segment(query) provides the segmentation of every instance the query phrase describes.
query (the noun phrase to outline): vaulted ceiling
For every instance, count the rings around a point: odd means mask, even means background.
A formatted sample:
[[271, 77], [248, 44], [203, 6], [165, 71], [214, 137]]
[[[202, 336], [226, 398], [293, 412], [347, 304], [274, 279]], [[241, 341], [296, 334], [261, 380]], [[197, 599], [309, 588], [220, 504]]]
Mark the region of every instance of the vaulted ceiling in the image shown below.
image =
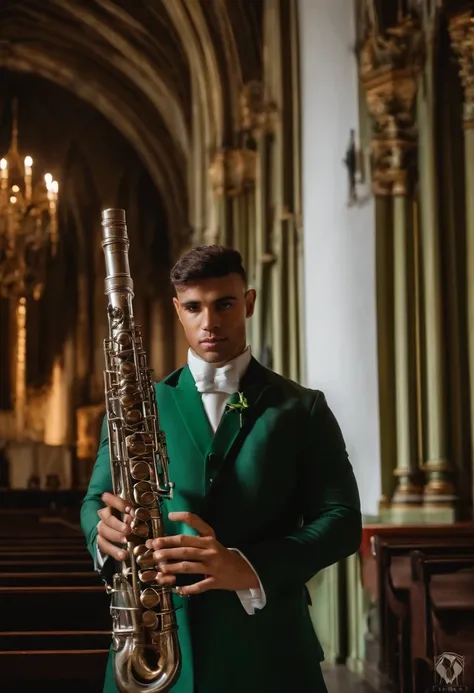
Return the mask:
[[221, 147], [231, 143], [239, 118], [239, 92], [243, 82], [260, 76], [262, 0], [80, 0], [0, 0], [0, 66], [14, 72], [32, 73], [65, 88], [93, 106], [127, 139], [137, 153], [163, 199], [169, 221], [177, 233], [187, 233], [187, 181], [193, 148], [191, 124], [194, 110], [200, 108], [202, 112], [202, 131], [209, 157]]

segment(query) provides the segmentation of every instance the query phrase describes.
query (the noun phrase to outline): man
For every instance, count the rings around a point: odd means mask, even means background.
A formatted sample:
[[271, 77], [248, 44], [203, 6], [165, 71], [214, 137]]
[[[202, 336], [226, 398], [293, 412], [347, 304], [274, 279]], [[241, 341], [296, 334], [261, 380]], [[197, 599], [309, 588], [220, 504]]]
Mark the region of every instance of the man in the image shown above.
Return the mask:
[[[361, 537], [361, 520], [358, 490], [340, 429], [321, 392], [303, 387], [264, 368], [252, 356], [246, 342], [246, 320], [253, 315], [256, 293], [248, 287], [239, 252], [218, 246], [202, 246], [183, 255], [170, 274], [175, 290], [174, 305], [189, 344], [188, 364], [156, 385], [158, 407], [170, 458], [170, 478], [176, 483], [174, 498], [165, 505], [165, 537], [152, 543], [160, 583], [177, 586], [187, 599], [176, 598], [181, 607], [177, 612], [183, 669], [171, 693], [326, 693], [320, 666], [323, 656], [308, 610], [306, 583], [319, 571], [357, 551]], [[125, 540], [131, 518], [122, 499], [112, 496], [107, 430], [104, 424], [98, 456], [82, 509], [81, 522], [92, 556], [102, 564], [107, 557], [124, 558], [120, 545]], [[104, 692], [115, 693], [111, 657]], [[114, 508], [125, 514], [124, 523], [111, 513]]]

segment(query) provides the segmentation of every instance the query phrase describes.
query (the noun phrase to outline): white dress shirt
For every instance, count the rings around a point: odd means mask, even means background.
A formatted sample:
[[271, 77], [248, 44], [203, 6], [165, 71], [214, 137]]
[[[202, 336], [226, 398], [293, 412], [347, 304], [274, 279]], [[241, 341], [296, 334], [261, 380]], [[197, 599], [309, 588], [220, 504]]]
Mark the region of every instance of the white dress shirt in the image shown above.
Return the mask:
[[[206, 362], [199, 357], [189, 348], [188, 353], [188, 366], [195, 381], [197, 390], [201, 393], [202, 402], [212, 429], [215, 432], [223, 415], [229, 395], [238, 391], [240, 382], [251, 360], [251, 352], [249, 346], [242, 354], [223, 366], [217, 368]], [[237, 549], [228, 547], [231, 550], [236, 551], [244, 558], [254, 571], [259, 581], [259, 588], [235, 591], [248, 615], [253, 615], [256, 609], [262, 609], [266, 604], [266, 596], [261, 581], [249, 560]], [[108, 556], [96, 546], [96, 569], [101, 569]]]
[[[196, 355], [194, 351], [188, 349], [188, 365], [195, 381], [197, 390], [201, 393], [202, 402], [210, 424], [214, 432], [215, 432], [225, 411], [226, 403], [230, 395], [238, 391], [240, 382], [247, 369], [251, 359], [251, 350], [248, 346], [243, 353], [223, 366], [218, 368], [206, 362]], [[250, 562], [238, 549], [233, 548], [229, 550], [237, 551], [251, 566], [258, 578], [260, 587], [256, 589], [240, 590], [236, 592], [244, 608], [249, 615], [253, 615], [256, 609], [262, 609], [266, 603], [266, 596], [261, 582], [255, 570]]]

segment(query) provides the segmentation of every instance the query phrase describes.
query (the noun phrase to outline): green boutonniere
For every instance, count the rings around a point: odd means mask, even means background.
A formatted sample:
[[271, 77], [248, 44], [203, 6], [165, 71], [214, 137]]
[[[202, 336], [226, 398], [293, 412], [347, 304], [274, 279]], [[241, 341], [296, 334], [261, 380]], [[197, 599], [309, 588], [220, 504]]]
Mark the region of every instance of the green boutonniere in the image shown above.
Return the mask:
[[239, 392], [238, 391], [239, 401], [235, 403], [228, 403], [227, 406], [228, 410], [238, 411], [240, 418], [240, 428], [242, 427], [243, 419], [243, 411], [249, 408], [249, 405], [247, 400], [243, 393]]

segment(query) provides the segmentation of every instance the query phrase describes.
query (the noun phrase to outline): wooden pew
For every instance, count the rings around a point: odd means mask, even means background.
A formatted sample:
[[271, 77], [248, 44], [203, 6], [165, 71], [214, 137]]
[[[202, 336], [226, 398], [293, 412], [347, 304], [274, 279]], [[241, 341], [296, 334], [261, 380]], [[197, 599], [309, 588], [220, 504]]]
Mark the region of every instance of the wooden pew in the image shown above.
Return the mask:
[[0, 587], [29, 586], [27, 587], [44, 586], [97, 586], [99, 583], [97, 572], [84, 570], [75, 572], [49, 571], [43, 571], [35, 572], [31, 571], [17, 572], [0, 572]]
[[[406, 581], [410, 579], [409, 553], [412, 549], [428, 545], [443, 547], [447, 543], [467, 546], [466, 551], [474, 544], [474, 522], [449, 525], [421, 525], [403, 526], [369, 525], [364, 527], [361, 551], [363, 583], [377, 606], [378, 620], [378, 633], [371, 624], [372, 640], [367, 642], [372, 647], [378, 643], [379, 654], [374, 653], [378, 660], [372, 659], [375, 665], [373, 672], [368, 662], [367, 676], [376, 687], [386, 684], [398, 693], [404, 693], [411, 689], [411, 676], [403, 674], [406, 667], [406, 655], [409, 651], [408, 606], [408, 594]], [[392, 580], [388, 547], [393, 544], [405, 546], [400, 551], [394, 570], [396, 587]], [[400, 660], [405, 653], [405, 659]]]
[[7, 690], [24, 691], [38, 688], [53, 691], [67, 689], [69, 693], [101, 693], [111, 638], [111, 622], [109, 608], [109, 598], [99, 577], [92, 569], [92, 559], [85, 546], [85, 540], [76, 536], [72, 539], [63, 536], [33, 537], [25, 533], [18, 537], [0, 537], [0, 666], [2, 686]]
[[42, 629], [61, 630], [81, 630], [96, 629], [103, 630], [110, 626], [109, 613], [109, 600], [101, 584], [92, 586], [82, 586], [0, 587], [0, 608], [2, 631], [25, 631]]
[[412, 617], [411, 655], [412, 659], [412, 686], [414, 691], [423, 690], [436, 683], [435, 668], [435, 659], [446, 652], [455, 653], [465, 658], [464, 663], [463, 680], [456, 683], [467, 685], [467, 690], [473, 690], [474, 686], [474, 549], [471, 556], [458, 555], [444, 556], [431, 556], [417, 549], [411, 555], [412, 582], [410, 589], [410, 609]]
[[26, 553], [21, 559], [13, 560], [4, 560], [0, 558], [0, 572], [42, 572], [50, 570], [55, 571], [82, 571], [89, 572], [91, 568], [91, 559], [84, 559], [64, 558], [58, 557], [54, 559], [28, 559]]
[[469, 537], [453, 537], [448, 545], [445, 538], [434, 536], [421, 538], [414, 544], [412, 538], [394, 536], [389, 539], [376, 537], [374, 543], [374, 549], [380, 574], [379, 600], [383, 661], [390, 680], [401, 693], [408, 693], [411, 689], [411, 673], [409, 607], [409, 594], [411, 579], [410, 552], [419, 549], [431, 555], [472, 554], [474, 550], [473, 540]]
[[108, 653], [108, 649], [52, 650], [6, 651], [0, 652], [0, 669], [5, 690], [14, 690], [20, 693], [35, 690], [44, 690], [53, 693], [64, 691], [68, 693], [102, 693]]

